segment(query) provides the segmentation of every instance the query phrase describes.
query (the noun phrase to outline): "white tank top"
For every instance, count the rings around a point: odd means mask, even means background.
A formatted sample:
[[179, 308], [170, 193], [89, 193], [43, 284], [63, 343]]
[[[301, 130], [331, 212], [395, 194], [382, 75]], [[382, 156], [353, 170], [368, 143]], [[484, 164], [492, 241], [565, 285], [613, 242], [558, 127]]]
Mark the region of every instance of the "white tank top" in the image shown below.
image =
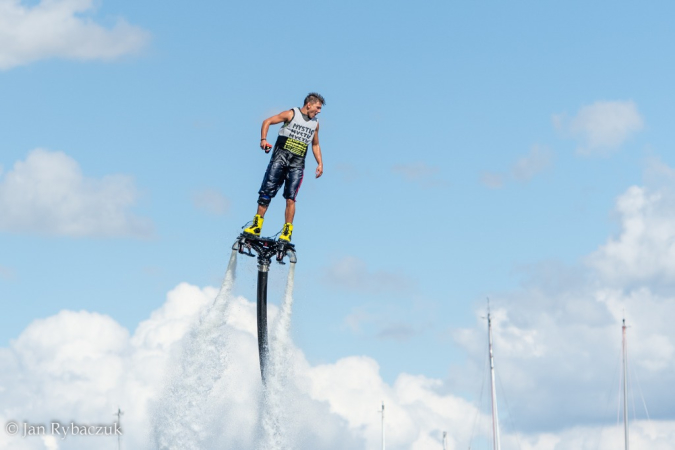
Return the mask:
[[317, 117], [309, 120], [305, 120], [299, 108], [293, 107], [294, 115], [291, 121], [283, 125], [280, 129], [277, 145], [282, 148], [289, 151], [293, 154], [305, 158], [309, 144], [311, 143], [318, 124]]

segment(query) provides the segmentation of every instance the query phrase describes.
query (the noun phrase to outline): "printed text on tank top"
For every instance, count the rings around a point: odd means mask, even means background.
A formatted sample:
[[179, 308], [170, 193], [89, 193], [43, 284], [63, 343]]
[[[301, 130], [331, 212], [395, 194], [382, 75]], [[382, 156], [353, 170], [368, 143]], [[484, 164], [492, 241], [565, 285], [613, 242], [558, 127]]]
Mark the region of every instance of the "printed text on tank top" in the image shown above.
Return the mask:
[[279, 137], [277, 141], [277, 145], [295, 155], [304, 159], [309, 145], [312, 141], [318, 123], [318, 119], [305, 119], [299, 108], [293, 108], [293, 118], [288, 122], [283, 125], [279, 131]]

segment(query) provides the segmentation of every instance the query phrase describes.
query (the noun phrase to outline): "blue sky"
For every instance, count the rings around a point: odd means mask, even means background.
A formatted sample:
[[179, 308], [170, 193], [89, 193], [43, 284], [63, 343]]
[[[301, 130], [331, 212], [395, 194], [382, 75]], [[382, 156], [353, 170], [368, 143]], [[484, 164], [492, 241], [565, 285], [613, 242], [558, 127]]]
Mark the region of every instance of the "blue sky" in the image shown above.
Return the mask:
[[[458, 337], [461, 330], [483, 331], [479, 316], [488, 296], [511, 317], [543, 291], [556, 300], [539, 307], [545, 316], [556, 317], [572, 293], [619, 289], [628, 299], [634, 288], [648, 289], [672, 307], [671, 270], [665, 257], [662, 268], [644, 275], [637, 264], [610, 265], [610, 240], [627, 243], [632, 216], [619, 202], [639, 197], [630, 186], [640, 186], [656, 207], [644, 210], [644, 222], [671, 204], [648, 196], [668, 187], [674, 166], [672, 85], [673, 5], [663, 1], [640, 6], [628, 2], [500, 3], [421, 2], [255, 3], [150, 4], [86, 1], [6, 2], [0, 50], [0, 166], [0, 215], [0, 301], [5, 312], [0, 319], [0, 342], [7, 348], [35, 320], [53, 316], [64, 310], [96, 312], [110, 317], [131, 332], [166, 300], [167, 293], [183, 282], [203, 288], [221, 283], [234, 237], [255, 212], [257, 193], [268, 158], [257, 146], [262, 119], [300, 104], [307, 92], [320, 91], [328, 101], [319, 117], [325, 176], [305, 179], [298, 200], [294, 235], [298, 256], [292, 335], [310, 365], [329, 364], [356, 354], [375, 359], [387, 384], [406, 372], [446, 380], [446, 389], [468, 389], [455, 372], [469, 371], [476, 349]], [[241, 261], [235, 293], [254, 299], [254, 260]], [[275, 199], [267, 216], [263, 234], [273, 234], [282, 227], [283, 201]], [[275, 266], [272, 283], [281, 300], [285, 271]], [[670, 234], [665, 230], [648, 249], [669, 248]], [[675, 410], [664, 407], [659, 418], [673, 421]], [[41, 24], [26, 19], [46, 14]], [[675, 335], [662, 331], [671, 346]], [[316, 165], [308, 156], [308, 174]], [[64, 14], [48, 16], [50, 8]]]

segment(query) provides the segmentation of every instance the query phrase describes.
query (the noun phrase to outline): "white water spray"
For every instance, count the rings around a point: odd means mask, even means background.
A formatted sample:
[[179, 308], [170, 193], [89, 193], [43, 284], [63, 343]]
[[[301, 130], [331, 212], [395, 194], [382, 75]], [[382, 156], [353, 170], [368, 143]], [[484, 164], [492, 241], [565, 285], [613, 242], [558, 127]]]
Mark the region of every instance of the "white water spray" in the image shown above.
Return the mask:
[[212, 305], [204, 310], [199, 320], [184, 338], [180, 359], [171, 366], [173, 370], [168, 383], [154, 411], [152, 422], [155, 447], [162, 450], [197, 450], [205, 447], [203, 443], [209, 439], [211, 431], [207, 427], [213, 420], [208, 410], [209, 398], [216, 384], [223, 376], [229, 364], [226, 325], [230, 307], [230, 301], [235, 278], [237, 255], [237, 251], [233, 249], [222, 286]]
[[291, 341], [290, 332], [290, 327], [293, 299], [292, 293], [294, 284], [295, 263], [290, 265], [284, 299], [270, 335], [269, 350], [266, 365], [266, 381], [263, 391], [260, 420], [262, 436], [259, 445], [260, 450], [286, 450], [292, 447], [288, 429], [290, 421], [287, 413], [291, 388], [291, 381], [293, 377], [292, 368], [289, 362], [291, 359], [289, 354]]

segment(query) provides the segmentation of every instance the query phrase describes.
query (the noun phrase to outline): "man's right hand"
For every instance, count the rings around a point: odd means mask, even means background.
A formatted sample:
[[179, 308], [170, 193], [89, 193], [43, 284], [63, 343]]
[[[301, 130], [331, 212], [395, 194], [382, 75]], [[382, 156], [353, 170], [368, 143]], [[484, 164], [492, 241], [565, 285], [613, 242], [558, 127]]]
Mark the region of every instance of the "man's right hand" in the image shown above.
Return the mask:
[[271, 150], [272, 146], [264, 139], [262, 139], [260, 143], [260, 147], [267, 153]]

